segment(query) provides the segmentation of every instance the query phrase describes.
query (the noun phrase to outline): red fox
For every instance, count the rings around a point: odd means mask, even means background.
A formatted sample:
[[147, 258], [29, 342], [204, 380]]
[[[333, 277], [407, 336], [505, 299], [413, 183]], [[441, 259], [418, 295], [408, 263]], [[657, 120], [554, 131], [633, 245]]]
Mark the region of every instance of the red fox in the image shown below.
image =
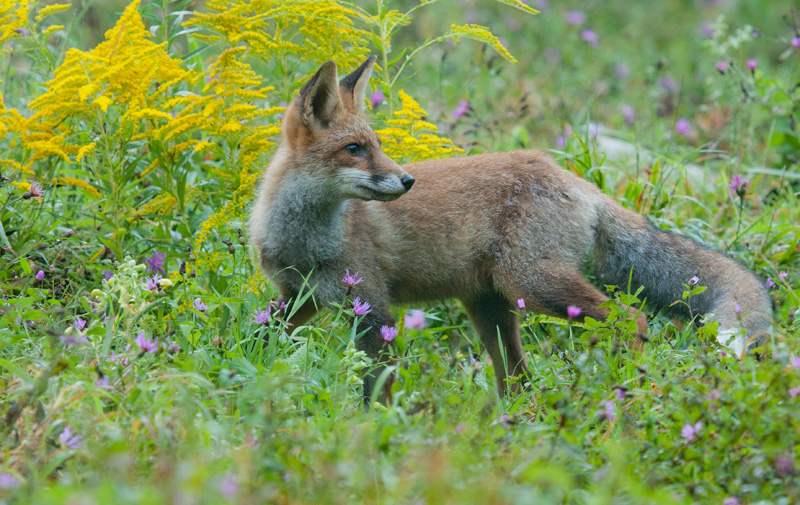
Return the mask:
[[[719, 340], [739, 354], [761, 342], [771, 331], [771, 300], [762, 281], [736, 261], [682, 236], [658, 230], [640, 215], [622, 207], [595, 186], [556, 165], [550, 157], [532, 149], [413, 163], [402, 167], [387, 156], [366, 118], [365, 92], [375, 60], [373, 56], [339, 82], [334, 62], [324, 63], [286, 110], [280, 144], [263, 176], [249, 224], [251, 238], [259, 252], [261, 264], [276, 283], [284, 301], [296, 299], [306, 277], [321, 305], [342, 300], [348, 287], [341, 282], [346, 269], [359, 272], [364, 280], [352, 288], [352, 295], [370, 303], [373, 310], [362, 319], [359, 330], [368, 329], [356, 345], [377, 361], [386, 347], [379, 328], [395, 324], [389, 304], [458, 298], [463, 304], [493, 362], [499, 394], [506, 394], [508, 377], [527, 373], [518, 327], [517, 300], [522, 299], [529, 310], [566, 319], [568, 305], [581, 308], [580, 316], [603, 320], [609, 311], [598, 307], [609, 298], [587, 280], [582, 271], [588, 264], [607, 285], [642, 287], [648, 304], [688, 317], [707, 313], [720, 323]], [[680, 299], [685, 284], [696, 276], [708, 290], [690, 300], [691, 309], [671, 303]], [[302, 325], [317, 312], [317, 305], [310, 300], [296, 309], [288, 324]], [[372, 397], [377, 371], [365, 378], [365, 399]], [[640, 334], [647, 334], [647, 319], [640, 313], [636, 320]]]

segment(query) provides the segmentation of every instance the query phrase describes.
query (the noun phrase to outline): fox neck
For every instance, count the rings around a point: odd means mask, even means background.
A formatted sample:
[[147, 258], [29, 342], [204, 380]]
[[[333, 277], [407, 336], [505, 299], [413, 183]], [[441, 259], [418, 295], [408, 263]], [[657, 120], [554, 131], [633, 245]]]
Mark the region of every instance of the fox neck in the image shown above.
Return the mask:
[[340, 256], [343, 242], [344, 217], [348, 202], [336, 197], [336, 191], [329, 187], [325, 179], [294, 172], [284, 174], [282, 182], [274, 196], [267, 225], [267, 232], [262, 253], [266, 259], [279, 269], [294, 267], [304, 273], [336, 260]]

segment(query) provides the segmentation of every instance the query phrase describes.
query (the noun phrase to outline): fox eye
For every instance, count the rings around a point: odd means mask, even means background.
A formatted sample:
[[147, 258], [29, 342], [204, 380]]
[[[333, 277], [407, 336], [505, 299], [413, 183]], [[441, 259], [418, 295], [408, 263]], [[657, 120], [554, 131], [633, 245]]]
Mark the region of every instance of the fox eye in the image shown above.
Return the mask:
[[354, 143], [346, 146], [345, 149], [349, 155], [356, 157], [364, 156], [365, 152], [363, 146]]

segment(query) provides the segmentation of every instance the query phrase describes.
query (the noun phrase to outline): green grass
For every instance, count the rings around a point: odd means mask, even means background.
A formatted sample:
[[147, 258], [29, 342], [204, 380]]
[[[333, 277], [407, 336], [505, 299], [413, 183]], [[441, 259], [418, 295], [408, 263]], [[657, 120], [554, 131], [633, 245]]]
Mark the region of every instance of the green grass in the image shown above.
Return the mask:
[[[115, 104], [99, 116], [68, 114], [56, 128], [68, 125], [75, 145], [98, 144], [82, 164], [47, 155], [31, 164], [32, 176], [19, 169], [35, 154], [7, 113], [0, 113], [0, 294], [0, 503], [30, 504], [71, 503], [340, 503], [723, 504], [800, 503], [800, 364], [798, 283], [800, 243], [799, 107], [800, 49], [791, 46], [800, 21], [790, 1], [552, 3], [535, 17], [496, 2], [444, 1], [414, 11], [412, 23], [394, 34], [391, 59], [464, 22], [487, 25], [520, 62], [511, 65], [486, 46], [469, 40], [431, 45], [407, 65], [398, 85], [419, 102], [442, 133], [470, 154], [526, 147], [548, 149], [558, 161], [665, 230], [680, 232], [737, 258], [761, 276], [774, 279], [775, 334], [757, 353], [740, 361], [722, 352], [711, 326], [699, 328], [650, 313], [650, 342], [641, 354], [628, 350], [629, 329], [610, 322], [592, 330], [523, 312], [523, 341], [533, 376], [528, 394], [498, 399], [493, 370], [461, 306], [455, 302], [395, 308], [399, 321], [409, 309], [424, 308], [429, 319], [425, 330], [402, 329], [394, 344], [398, 356], [391, 402], [362, 407], [360, 377], [369, 364], [354, 350], [355, 325], [348, 311], [332, 306], [303, 329], [253, 323], [253, 310], [266, 307], [277, 292], [262, 276], [247, 239], [246, 208], [224, 206], [239, 196], [249, 202], [248, 177], [263, 170], [273, 146], [246, 158], [238, 137], [193, 129], [177, 140], [212, 140], [216, 146], [205, 152], [171, 153], [174, 143], [135, 136], [116, 125], [125, 109]], [[0, 54], [0, 83], [5, 107], [30, 118], [30, 101], [44, 94], [68, 47], [91, 50], [116, 23], [126, 3], [74, 3], [70, 10], [29, 26], [35, 36], [10, 39]], [[163, 17], [160, 1], [140, 7], [155, 43], [164, 41], [183, 68], [208, 72], [231, 41], [210, 42], [183, 31], [178, 16]], [[277, 91], [251, 102], [262, 109], [280, 105], [330, 53], [270, 55], [250, 47], [243, 57]], [[145, 265], [155, 251], [166, 253], [165, 271], [174, 284], [154, 293], [141, 290]], [[141, 353], [135, 339], [140, 332], [162, 344], [158, 353]], [[202, 92], [203, 80], [170, 88], [170, 97]], [[734, 173], [750, 178], [742, 198], [727, 189]], [[397, 104], [381, 104], [372, 114], [379, 129]], [[22, 197], [33, 179], [45, 185], [42, 200]], [[567, 25], [564, 13], [581, 8], [587, 16], [582, 26]], [[177, 202], [168, 210], [145, 206], [167, 193]], [[51, 181], [66, 176], [81, 179], [97, 191]], [[206, 12], [206, 6], [176, 1], [168, 9]], [[470, 102], [470, 112], [456, 119], [450, 114], [461, 99]], [[36, 38], [49, 23], [67, 26], [52, 36]], [[273, 115], [241, 124], [252, 129], [278, 120]], [[589, 28], [598, 34], [596, 49], [580, 37]], [[380, 36], [358, 50], [379, 54]], [[686, 137], [675, 130], [681, 117], [692, 126]], [[700, 31], [704, 21], [717, 27], [712, 39]], [[633, 107], [636, 120], [626, 123], [621, 107]], [[287, 31], [294, 42], [304, 42], [295, 25]], [[610, 139], [626, 144], [626, 154], [611, 148]], [[138, 126], [147, 133], [161, 124], [153, 120]], [[408, 9], [416, 2], [396, 1], [389, 7]], [[370, 13], [378, 12], [373, 2], [357, 2]], [[83, 331], [72, 326], [78, 316], [88, 322]], [[193, 305], [198, 297], [208, 306], [203, 312]], [[207, 241], [197, 239], [210, 221]], [[745, 64], [757, 58], [755, 73]]]

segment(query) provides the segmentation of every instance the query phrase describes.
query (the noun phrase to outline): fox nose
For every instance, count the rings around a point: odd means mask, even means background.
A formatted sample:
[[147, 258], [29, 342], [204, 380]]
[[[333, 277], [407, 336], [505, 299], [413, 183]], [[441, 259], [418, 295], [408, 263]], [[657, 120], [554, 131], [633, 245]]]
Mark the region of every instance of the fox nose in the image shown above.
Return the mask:
[[403, 176], [400, 180], [404, 187], [406, 191], [410, 190], [413, 185], [416, 179], [412, 176], [407, 174], [407, 175]]

